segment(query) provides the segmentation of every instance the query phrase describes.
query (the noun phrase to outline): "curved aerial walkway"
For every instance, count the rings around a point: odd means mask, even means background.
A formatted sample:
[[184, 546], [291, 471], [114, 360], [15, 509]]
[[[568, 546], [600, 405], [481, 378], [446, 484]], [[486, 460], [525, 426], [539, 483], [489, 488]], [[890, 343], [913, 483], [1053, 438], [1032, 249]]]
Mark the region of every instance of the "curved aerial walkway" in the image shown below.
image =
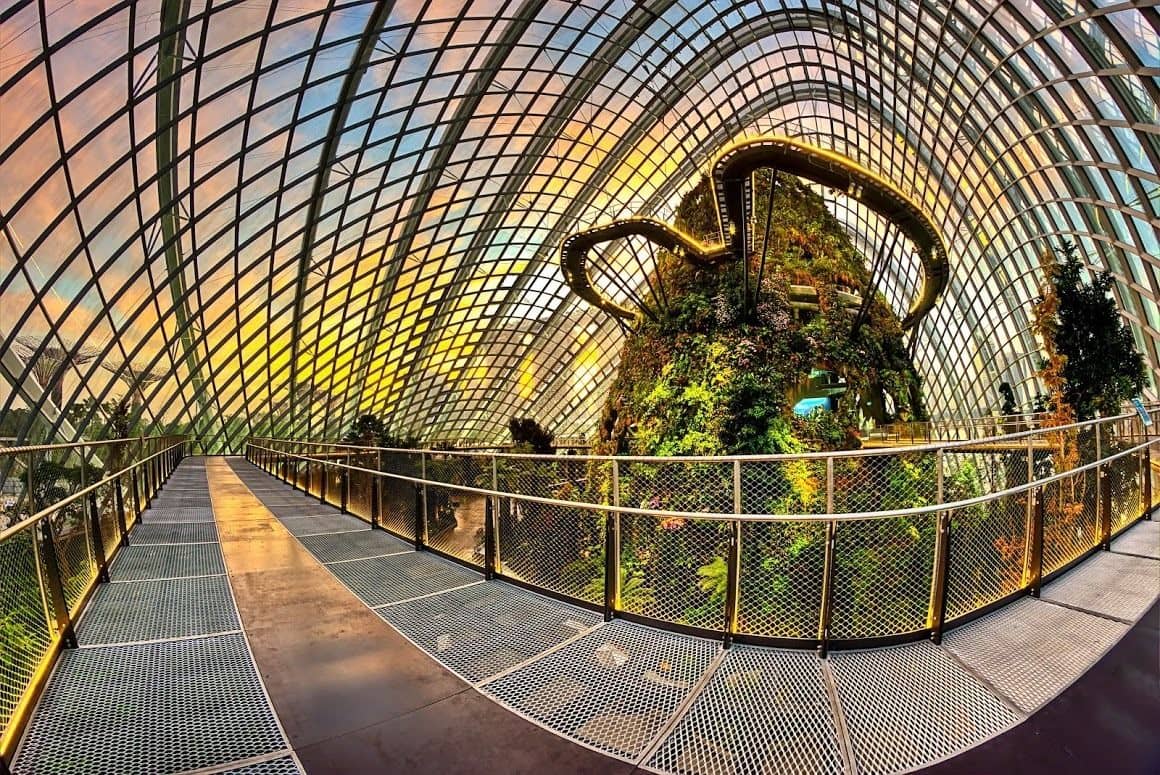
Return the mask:
[[1156, 666], [1160, 581], [1160, 522], [1142, 521], [1091, 558], [1043, 588], [1041, 600], [1027, 597], [930, 642], [829, 653], [733, 645], [613, 619], [513, 586], [423, 550], [284, 484], [242, 459], [184, 460], [143, 517], [76, 629], [82, 648], [65, 652], [28, 727], [13, 772], [208, 773], [535, 772], [901, 772], [930, 766], [932, 772], [1087, 772], [1099, 764], [1124, 772], [1144, 772], [1155, 751], [1154, 721], [1160, 711]]
[[581, 299], [615, 317], [632, 321], [638, 313], [613, 301], [593, 286], [587, 268], [588, 252], [597, 245], [636, 234], [696, 265], [709, 266], [732, 260], [743, 261], [752, 243], [748, 211], [750, 176], [761, 167], [787, 172], [846, 193], [887, 219], [901, 230], [917, 249], [923, 269], [923, 286], [900, 325], [905, 329], [913, 326], [932, 309], [948, 283], [949, 267], [945, 246], [937, 227], [923, 209], [895, 185], [844, 156], [782, 135], [744, 140], [729, 146], [713, 164], [712, 177], [721, 242], [708, 244], [659, 221], [643, 217], [624, 218], [583, 230], [565, 238], [561, 248], [561, 268], [567, 284]]

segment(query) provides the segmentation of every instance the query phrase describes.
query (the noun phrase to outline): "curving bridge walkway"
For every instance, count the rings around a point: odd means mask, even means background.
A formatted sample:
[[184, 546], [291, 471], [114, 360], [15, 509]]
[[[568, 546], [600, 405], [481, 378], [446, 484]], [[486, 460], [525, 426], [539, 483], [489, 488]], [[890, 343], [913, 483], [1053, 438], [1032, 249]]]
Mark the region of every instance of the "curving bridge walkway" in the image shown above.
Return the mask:
[[746, 646], [722, 649], [719, 643], [616, 620], [605, 624], [599, 615], [499, 582], [429, 553], [292, 489], [241, 459], [185, 460], [137, 527], [77, 628], [82, 648], [64, 654], [14, 761], [14, 773], [271, 773], [474, 772], [889, 773], [932, 766], [933, 773], [1147, 771], [1160, 762], [1155, 720], [1160, 714], [1160, 682], [1156, 663], [1160, 585], [1160, 522], [1141, 522], [1073, 571], [1044, 587], [1041, 600], [1027, 598], [947, 634], [941, 646], [924, 643], [829, 655]]

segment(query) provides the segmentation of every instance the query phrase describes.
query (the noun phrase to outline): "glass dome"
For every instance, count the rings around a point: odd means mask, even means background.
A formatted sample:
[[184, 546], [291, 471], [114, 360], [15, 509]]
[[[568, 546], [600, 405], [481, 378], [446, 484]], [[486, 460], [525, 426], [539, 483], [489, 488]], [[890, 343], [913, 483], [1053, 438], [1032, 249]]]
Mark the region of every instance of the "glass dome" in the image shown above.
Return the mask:
[[[1154, 379], [1160, 360], [1160, 14], [1154, 6], [1048, 0], [925, 2], [820, 1], [677, 2], [369, 2], [321, 0], [215, 3], [198, 0], [7, 0], [0, 8], [0, 413], [9, 417], [3, 435], [24, 440], [79, 438], [120, 401], [140, 416], [137, 428], [190, 427], [208, 450], [239, 449], [248, 434], [335, 437], [364, 411], [388, 417], [395, 431], [443, 439], [499, 440], [511, 415], [536, 416], [562, 435], [588, 434], [615, 369], [623, 334], [619, 324], [570, 293], [559, 268], [563, 238], [596, 223], [634, 215], [670, 221], [677, 203], [729, 143], [763, 135], [786, 135], [846, 156], [900, 188], [942, 230], [951, 276], [939, 305], [907, 335], [934, 416], [990, 413], [1006, 380], [1024, 404], [1036, 394], [1039, 350], [1029, 327], [1030, 303], [1039, 292], [1039, 254], [1066, 239], [1077, 243], [1093, 271], [1110, 270], [1117, 302]], [[830, 205], [867, 257], [885, 240], [892, 225], [847, 196], [830, 193]], [[887, 263], [880, 288], [901, 316], [921, 281], [920, 262], [901, 248]]]

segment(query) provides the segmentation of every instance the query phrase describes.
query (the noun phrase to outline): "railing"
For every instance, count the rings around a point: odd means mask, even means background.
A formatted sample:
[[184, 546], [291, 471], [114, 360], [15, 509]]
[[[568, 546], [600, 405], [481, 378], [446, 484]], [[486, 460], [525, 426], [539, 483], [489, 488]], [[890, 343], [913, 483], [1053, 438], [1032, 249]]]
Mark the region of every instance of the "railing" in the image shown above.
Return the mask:
[[76, 647], [74, 623], [98, 584], [108, 580], [108, 566], [120, 547], [128, 543], [128, 532], [185, 452], [185, 437], [165, 436], [0, 449], [0, 480], [3, 484], [0, 506], [0, 768], [12, 755], [29, 713], [61, 648]]
[[700, 634], [784, 646], [829, 648], [860, 647], [931, 637], [1040, 587], [1152, 510], [1151, 446], [1157, 442], [1134, 414], [1103, 420], [988, 439], [885, 450], [723, 458], [570, 457], [387, 449], [254, 438], [247, 446], [248, 459], [284, 480], [415, 544], [501, 578], [617, 616]]
[[[908, 444], [977, 439], [999, 436], [1040, 429], [1043, 422], [1051, 416], [1044, 412], [1028, 412], [1015, 414], [956, 419], [938, 419], [926, 421], [895, 422], [877, 426], [867, 433], [865, 440], [869, 442]], [[1160, 408], [1160, 404], [1150, 403], [1145, 408], [1150, 412]], [[1125, 407], [1124, 412], [1132, 411], [1131, 407]]]

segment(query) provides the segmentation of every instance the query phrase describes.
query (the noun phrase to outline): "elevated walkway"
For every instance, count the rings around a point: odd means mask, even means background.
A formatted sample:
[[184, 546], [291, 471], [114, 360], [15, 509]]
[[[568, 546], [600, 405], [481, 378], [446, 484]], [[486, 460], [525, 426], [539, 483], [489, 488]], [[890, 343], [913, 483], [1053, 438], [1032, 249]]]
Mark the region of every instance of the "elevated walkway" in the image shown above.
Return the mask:
[[[819, 657], [812, 652], [736, 646], [616, 620], [497, 581], [412, 545], [283, 484], [239, 458], [184, 461], [146, 514], [77, 627], [81, 648], [64, 654], [29, 727], [13, 768], [15, 773], [117, 773], [630, 772], [732, 773], [903, 772], [931, 765], [937, 773], [1144, 771], [1156, 750], [1154, 723], [1160, 712], [1156, 661], [1160, 584], [1160, 522], [1140, 522], [1104, 551], [1043, 588], [1042, 599], [1025, 598], [946, 634], [942, 646], [926, 642]], [[1097, 660], [1098, 684], [1081, 677]], [[1025, 752], [1045, 750], [1042, 769]]]
[[204, 458], [186, 458], [145, 512], [109, 569], [109, 582], [100, 586], [76, 625], [78, 649], [64, 650], [22, 741], [12, 770], [19, 775], [74, 775], [195, 772], [246, 775], [288, 775], [301, 772], [265, 691], [243, 631], [225, 567], [211, 500]]

